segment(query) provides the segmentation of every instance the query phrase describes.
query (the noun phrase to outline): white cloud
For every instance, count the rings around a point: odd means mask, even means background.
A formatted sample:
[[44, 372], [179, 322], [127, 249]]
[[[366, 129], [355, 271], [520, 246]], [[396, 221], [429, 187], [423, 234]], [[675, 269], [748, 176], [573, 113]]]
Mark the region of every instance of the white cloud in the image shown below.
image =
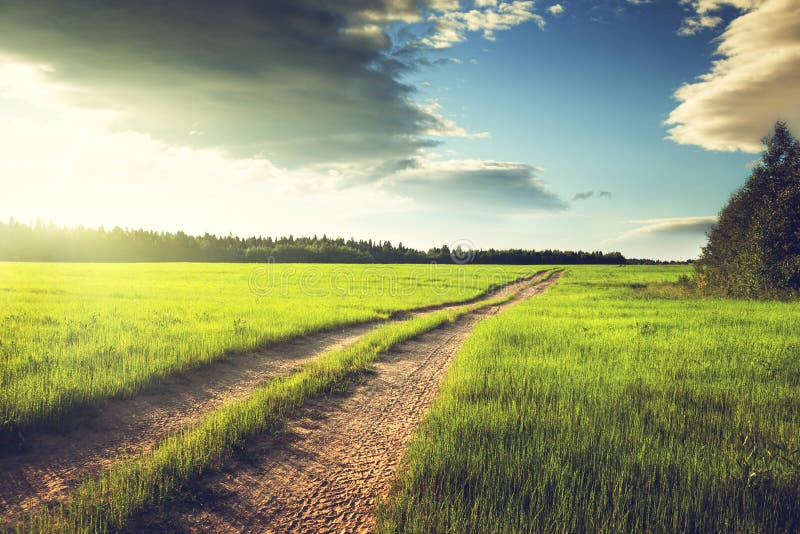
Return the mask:
[[[685, 6], [693, 12], [693, 14], [685, 18], [681, 27], [677, 32], [681, 35], [693, 35], [707, 29], [714, 28], [724, 21], [722, 18], [712, 14], [724, 7], [732, 7], [744, 11], [748, 11], [759, 6], [765, 0], [679, 0], [680, 3]], [[649, 3], [648, 1], [634, 0], [627, 0], [631, 3]]]
[[431, 34], [421, 40], [421, 44], [434, 49], [443, 49], [465, 40], [467, 32], [480, 32], [486, 40], [495, 40], [495, 32], [509, 29], [529, 21], [533, 21], [542, 29], [545, 24], [544, 18], [534, 12], [534, 1], [515, 0], [510, 2], [475, 2], [475, 9], [467, 11], [449, 10], [431, 17], [434, 26]]
[[704, 30], [717, 27], [724, 20], [720, 17], [711, 15], [697, 15], [685, 18], [678, 32], [679, 35], [684, 36], [694, 35]]
[[760, 139], [767, 134], [775, 121], [784, 120], [796, 128], [800, 127], [800, 31], [800, 4], [795, 0], [772, 0], [756, 1], [740, 0], [724, 1], [700, 0], [691, 3], [699, 17], [707, 17], [722, 5], [731, 5], [748, 11], [733, 20], [719, 38], [718, 56], [707, 73], [676, 91], [675, 96], [679, 103], [665, 122], [669, 127], [669, 138], [681, 144], [697, 145], [710, 150], [757, 152], [761, 150]]
[[555, 4], [553, 5], [552, 5], [547, 9], [550, 14], [554, 15], [558, 15], [563, 14], [565, 10], [561, 4]]

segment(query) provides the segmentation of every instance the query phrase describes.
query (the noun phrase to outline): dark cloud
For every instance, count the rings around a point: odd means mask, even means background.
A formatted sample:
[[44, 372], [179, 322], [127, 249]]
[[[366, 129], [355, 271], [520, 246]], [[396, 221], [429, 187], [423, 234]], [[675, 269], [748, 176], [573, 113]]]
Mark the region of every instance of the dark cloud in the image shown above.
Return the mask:
[[444, 210], [452, 208], [467, 208], [490, 211], [500, 209], [526, 212], [535, 211], [561, 211], [567, 209], [567, 203], [551, 191], [547, 185], [537, 177], [539, 168], [524, 164], [477, 160], [450, 160], [446, 161], [419, 161], [415, 167], [397, 173], [386, 180], [384, 185], [389, 189], [422, 201], [432, 203]]
[[418, 160], [411, 158], [406, 158], [398, 160], [388, 160], [379, 165], [372, 170], [369, 176], [370, 181], [374, 181], [406, 170], [418, 168], [419, 164]]
[[586, 191], [580, 192], [574, 195], [572, 199], [573, 202], [576, 201], [586, 200], [593, 197], [602, 198], [610, 198], [612, 194], [608, 191], [591, 191]]
[[0, 54], [53, 67], [47, 75], [73, 89], [69, 94], [72, 102], [119, 111], [117, 126], [153, 134], [158, 139], [200, 147], [220, 147], [235, 155], [261, 155], [281, 165], [298, 166], [324, 161], [405, 159], [420, 147], [433, 144], [420, 135], [439, 128], [439, 118], [411, 102], [412, 88], [401, 81], [400, 74], [414, 65], [416, 54], [408, 48], [393, 56], [393, 44], [382, 28], [386, 23], [414, 21], [431, 0], [272, 0], [268, 1], [242, 0], [105, 1], [85, 0], [0, 0]]

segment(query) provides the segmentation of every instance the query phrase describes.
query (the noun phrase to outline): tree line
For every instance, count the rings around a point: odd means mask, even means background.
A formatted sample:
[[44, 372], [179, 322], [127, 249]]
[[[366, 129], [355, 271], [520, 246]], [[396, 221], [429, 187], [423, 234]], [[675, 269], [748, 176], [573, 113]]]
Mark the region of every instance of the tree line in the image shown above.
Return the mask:
[[323, 237], [255, 237], [219, 236], [207, 233], [201, 236], [192, 236], [180, 231], [175, 233], [115, 228], [110, 230], [79, 227], [71, 228], [38, 222], [30, 226], [11, 219], [8, 223], [0, 222], [0, 260], [11, 261], [120, 262], [230, 262], [365, 263], [429, 263], [530, 264], [625, 264], [627, 259], [619, 252], [542, 250], [509, 249], [463, 250], [458, 247], [454, 250], [446, 245], [423, 251], [386, 241], [361, 240]]

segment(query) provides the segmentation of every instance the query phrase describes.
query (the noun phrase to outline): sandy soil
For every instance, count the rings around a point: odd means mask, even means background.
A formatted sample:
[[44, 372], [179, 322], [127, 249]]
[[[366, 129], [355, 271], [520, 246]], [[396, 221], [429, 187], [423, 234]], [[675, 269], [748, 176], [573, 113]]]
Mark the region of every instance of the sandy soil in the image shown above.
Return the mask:
[[235, 458], [202, 479], [182, 498], [157, 517], [144, 518], [134, 526], [135, 530], [163, 530], [186, 532], [368, 532], [373, 526], [375, 503], [387, 494], [393, 476], [415, 431], [435, 397], [448, 365], [478, 321], [523, 300], [540, 294], [561, 277], [559, 272], [548, 279], [526, 288], [509, 303], [484, 309], [465, 316], [453, 324], [444, 326], [402, 344], [378, 361], [373, 371], [343, 395], [319, 400], [304, 409], [280, 436], [256, 439], [247, 445], [246, 455]]
[[[148, 450], [169, 434], [202, 418], [205, 414], [230, 400], [248, 397], [256, 387], [273, 377], [291, 373], [308, 361], [328, 351], [343, 347], [358, 340], [364, 333], [384, 323], [379, 321], [305, 336], [251, 353], [232, 355], [201, 368], [178, 374], [130, 399], [113, 399], [100, 406], [72, 414], [55, 430], [33, 432], [28, 437], [30, 445], [26, 451], [0, 456], [0, 517], [11, 521], [40, 504], [63, 501], [71, 489], [87, 477], [96, 475], [104, 468], [137, 453]], [[452, 305], [440, 305], [401, 314], [395, 320], [438, 310]], [[513, 292], [530, 281], [520, 281], [497, 291], [492, 296]]]

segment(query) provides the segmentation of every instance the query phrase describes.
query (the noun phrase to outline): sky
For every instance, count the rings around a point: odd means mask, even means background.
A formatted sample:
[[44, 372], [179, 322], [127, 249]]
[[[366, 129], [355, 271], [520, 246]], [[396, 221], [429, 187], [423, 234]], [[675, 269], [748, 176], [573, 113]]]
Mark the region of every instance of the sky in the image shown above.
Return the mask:
[[481, 248], [547, 248], [620, 251], [631, 258], [686, 259], [696, 256], [727, 197], [744, 183], [774, 122], [783, 119], [800, 134], [800, 3], [795, 0], [597, 0], [524, 1], [478, 0], [229, 0], [120, 1], [0, 0], [0, 220], [161, 230], [240, 235], [321, 235], [389, 240], [420, 248], [458, 242]]

